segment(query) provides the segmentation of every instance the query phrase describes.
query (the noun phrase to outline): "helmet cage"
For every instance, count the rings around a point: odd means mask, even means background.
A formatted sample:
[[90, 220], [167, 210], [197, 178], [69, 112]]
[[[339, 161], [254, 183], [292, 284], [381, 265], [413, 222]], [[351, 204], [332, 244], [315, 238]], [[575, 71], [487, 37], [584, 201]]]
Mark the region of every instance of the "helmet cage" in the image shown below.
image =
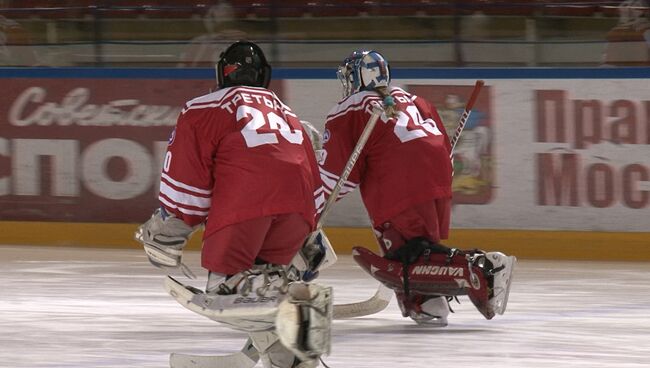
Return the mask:
[[359, 50], [361, 51], [355, 51], [347, 58], [343, 62], [338, 68], [337, 75], [343, 87], [343, 98], [363, 90], [372, 90], [379, 87], [387, 87], [390, 82], [390, 66], [380, 53], [373, 51]]

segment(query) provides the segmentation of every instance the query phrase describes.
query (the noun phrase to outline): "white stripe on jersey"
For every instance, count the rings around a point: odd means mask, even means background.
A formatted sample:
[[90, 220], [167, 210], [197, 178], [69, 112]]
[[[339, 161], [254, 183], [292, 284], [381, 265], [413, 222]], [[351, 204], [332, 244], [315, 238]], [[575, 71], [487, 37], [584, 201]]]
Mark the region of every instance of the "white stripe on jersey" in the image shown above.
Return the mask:
[[325, 198], [325, 194], [326, 193], [322, 192], [315, 198], [315, 203], [316, 213], [320, 213], [324, 207], [326, 201]]
[[224, 100], [229, 97], [238, 92], [239, 88], [227, 88], [207, 95], [196, 98], [187, 102], [185, 107], [181, 113], [184, 114], [189, 110], [206, 108], [219, 107]]
[[220, 107], [222, 103], [233, 95], [243, 91], [249, 93], [267, 95], [270, 99], [278, 102], [283, 112], [287, 115], [297, 117], [286, 104], [285, 104], [276, 96], [274, 92], [260, 87], [248, 87], [239, 86], [235, 87], [230, 87], [193, 99], [186, 103], [185, 107], [180, 114], [184, 114], [190, 110], [199, 109]]
[[196, 207], [203, 209], [209, 209], [211, 204], [211, 198], [203, 197], [194, 195], [190, 193], [179, 191], [165, 183], [164, 181], [161, 181], [160, 186], [160, 193], [163, 194], [172, 201], [177, 204], [180, 205]]
[[[382, 99], [380, 95], [373, 91], [363, 91], [350, 96], [341, 101], [328, 113], [327, 118], [328, 121], [344, 114], [350, 111], [360, 110], [365, 108], [369, 101], [381, 101]], [[400, 88], [396, 87], [391, 87], [390, 90], [391, 94], [395, 93], [395, 92], [403, 94], [412, 99], [412, 95]]]
[[[333, 189], [337, 182], [341, 177], [325, 170], [321, 167], [319, 167], [320, 176], [327, 188]], [[354, 190], [358, 185], [358, 184], [347, 180], [343, 182], [343, 186], [351, 189], [347, 191]]]
[[[326, 193], [328, 197], [330, 196], [336, 184], [336, 181], [331, 179], [324, 176], [320, 176], [324, 184], [324, 193]], [[337, 196], [337, 200], [342, 198], [345, 195], [353, 191], [357, 187], [350, 187], [343, 185], [345, 186], [342, 186]]]
[[[342, 198], [346, 195], [354, 190], [355, 189], [351, 189], [343, 187], [339, 192], [339, 193], [337, 196], [337, 200], [341, 199]], [[332, 190], [329, 189], [325, 189], [324, 192], [329, 198], [330, 194], [331, 196]]]
[[365, 91], [351, 96], [334, 107], [327, 115], [326, 120], [328, 121], [337, 117], [345, 114], [350, 111], [354, 111], [358, 110], [365, 109], [369, 101], [382, 101], [379, 95], [375, 93], [369, 91]]
[[173, 185], [180, 188], [199, 194], [209, 195], [213, 194], [211, 189], [208, 190], [195, 187], [181, 182], [173, 179], [168, 175], [166, 173], [162, 173], [161, 178]]
[[161, 196], [158, 197], [159, 201], [164, 204], [168, 207], [171, 208], [176, 209], [182, 213], [189, 215], [199, 216], [203, 216], [204, 217], [208, 215], [208, 211], [200, 211], [188, 209], [180, 207], [175, 204], [168, 201], [168, 200]]
[[[321, 179], [324, 185], [319, 188], [314, 192], [315, 198], [316, 212], [317, 214], [321, 213], [325, 206], [327, 197], [331, 195], [333, 188], [335, 187], [339, 177], [320, 168], [321, 174]], [[349, 193], [356, 189], [357, 185], [349, 181], [345, 181], [338, 194], [336, 199], [338, 200], [342, 198]]]

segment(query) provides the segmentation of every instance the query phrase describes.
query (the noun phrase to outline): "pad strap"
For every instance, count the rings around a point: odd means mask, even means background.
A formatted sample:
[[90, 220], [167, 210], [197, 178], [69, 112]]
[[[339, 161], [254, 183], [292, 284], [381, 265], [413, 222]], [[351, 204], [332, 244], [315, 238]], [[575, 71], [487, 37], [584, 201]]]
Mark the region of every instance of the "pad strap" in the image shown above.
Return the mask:
[[422, 237], [415, 237], [417, 238], [410, 239], [402, 246], [394, 250], [389, 251], [385, 256], [386, 259], [400, 261], [404, 270], [405, 270], [403, 278], [403, 291], [408, 301], [410, 294], [410, 278], [409, 273], [410, 266], [418, 261], [422, 255], [424, 257], [428, 260], [432, 254], [446, 254], [447, 258], [446, 262], [450, 263], [455, 250], [439, 244], [433, 243], [426, 238]]

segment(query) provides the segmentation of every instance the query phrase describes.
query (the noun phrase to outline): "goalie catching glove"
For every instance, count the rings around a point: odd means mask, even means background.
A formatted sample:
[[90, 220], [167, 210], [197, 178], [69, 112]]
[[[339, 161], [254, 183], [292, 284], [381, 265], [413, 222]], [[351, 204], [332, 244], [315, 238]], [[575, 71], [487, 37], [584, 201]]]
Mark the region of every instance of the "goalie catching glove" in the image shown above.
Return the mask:
[[295, 255], [290, 264], [290, 269], [296, 269], [300, 275], [301, 280], [308, 282], [318, 277], [319, 272], [334, 264], [337, 260], [336, 254], [326, 235], [322, 229], [318, 229], [307, 237], [301, 249]]
[[303, 128], [308, 135], [312, 145], [317, 161], [317, 162], [321, 163], [325, 160], [326, 152], [323, 148], [323, 137], [316, 127], [311, 124], [311, 123], [307, 121], [301, 120], [300, 122]]
[[137, 229], [135, 235], [135, 239], [143, 245], [146, 254], [150, 262], [155, 266], [162, 269], [169, 268], [176, 268], [181, 267], [182, 252], [189, 238], [195, 229], [173, 215], [166, 212], [162, 207], [155, 210], [151, 218]]

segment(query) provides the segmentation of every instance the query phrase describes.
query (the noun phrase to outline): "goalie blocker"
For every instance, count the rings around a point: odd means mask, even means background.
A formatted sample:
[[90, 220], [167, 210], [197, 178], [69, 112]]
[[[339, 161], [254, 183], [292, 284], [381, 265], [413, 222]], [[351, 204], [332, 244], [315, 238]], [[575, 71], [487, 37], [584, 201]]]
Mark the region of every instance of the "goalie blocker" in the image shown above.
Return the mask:
[[406, 295], [407, 299], [410, 293], [416, 293], [421, 295], [444, 296], [468, 295], [469, 299], [486, 319], [491, 319], [497, 314], [504, 314], [507, 304], [512, 276], [512, 272], [517, 259], [513, 256], [507, 256], [499, 252], [484, 252], [479, 250], [463, 251], [432, 243], [422, 237], [410, 240], [401, 248], [382, 257], [365, 248], [357, 247], [353, 248], [353, 258], [366, 272], [389, 288]]

